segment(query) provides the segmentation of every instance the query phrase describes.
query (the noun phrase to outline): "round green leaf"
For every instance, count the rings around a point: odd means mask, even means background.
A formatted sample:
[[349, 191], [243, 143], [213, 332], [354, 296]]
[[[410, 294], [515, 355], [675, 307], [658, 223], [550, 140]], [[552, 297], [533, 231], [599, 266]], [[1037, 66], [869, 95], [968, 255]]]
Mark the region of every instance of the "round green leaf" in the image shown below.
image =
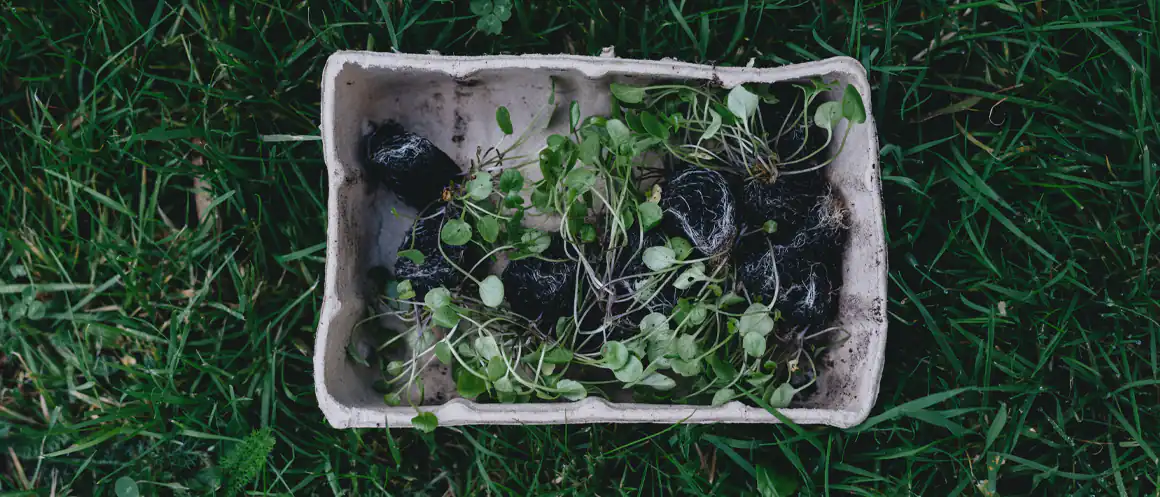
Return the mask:
[[37, 300], [32, 300], [27, 307], [27, 317], [31, 320], [39, 320], [45, 317], [46, 311], [46, 306], [41, 302]]
[[396, 286], [397, 298], [401, 300], [408, 300], [414, 298], [416, 295], [410, 280], [404, 280], [397, 283]]
[[785, 408], [790, 405], [796, 392], [794, 388], [788, 383], [783, 383], [774, 389], [771, 394], [768, 402], [772, 408]]
[[673, 286], [678, 289], [685, 290], [691, 287], [694, 283], [707, 280], [708, 278], [704, 272], [705, 266], [701, 263], [696, 263], [691, 267], [690, 267], [677, 276], [676, 280], [673, 282]]
[[724, 404], [730, 401], [735, 398], [736, 394], [731, 388], [725, 388], [717, 391], [714, 395], [711, 402], [711, 406], [719, 406]]
[[525, 247], [528, 252], [538, 254], [547, 250], [551, 243], [551, 235], [546, 232], [538, 230], [529, 230], [522, 235], [521, 242]]
[[606, 122], [606, 128], [612, 143], [618, 150], [622, 150], [627, 146], [632, 146], [632, 135], [631, 131], [625, 123], [617, 119], [613, 119]]
[[683, 361], [691, 361], [695, 359], [699, 353], [699, 349], [695, 339], [692, 335], [681, 335], [676, 341], [676, 349], [679, 356]]
[[564, 180], [564, 185], [569, 188], [576, 191], [577, 194], [585, 193], [595, 185], [597, 178], [594, 172], [586, 168], [578, 167], [568, 172]]
[[755, 333], [742, 334], [742, 341], [745, 354], [751, 357], [759, 357], [765, 354], [767, 344], [765, 336]]
[[660, 373], [654, 372], [639, 380], [638, 384], [650, 387], [657, 390], [663, 391], [667, 391], [675, 388], [676, 382], [672, 379]]
[[476, 221], [476, 229], [483, 240], [489, 243], [494, 243], [498, 238], [500, 228], [498, 220], [496, 218], [489, 216], [484, 216]]
[[[504, 376], [493, 382], [493, 384], [496, 390], [501, 393], [512, 393], [515, 391], [515, 387], [511, 380], [509, 376]], [[500, 401], [506, 401], [505, 399]]]
[[665, 315], [661, 313], [653, 312], [642, 318], [639, 324], [642, 333], [648, 335], [666, 332], [669, 330], [668, 319]]
[[21, 302], [16, 303], [11, 305], [8, 310], [9, 318], [12, 320], [20, 320], [26, 316], [28, 307], [25, 303]]
[[391, 376], [396, 377], [402, 374], [404, 367], [403, 361], [393, 360], [387, 363], [387, 373]]
[[499, 189], [504, 192], [507, 193], [519, 192], [524, 187], [524, 179], [522, 174], [518, 169], [510, 168], [505, 170], [500, 174], [499, 185]]
[[597, 237], [597, 233], [595, 227], [589, 224], [584, 224], [580, 230], [580, 237], [582, 242], [589, 243], [596, 241]]
[[774, 322], [766, 307], [762, 304], [754, 303], [749, 306], [739, 321], [737, 331], [742, 334], [757, 334], [763, 337], [769, 334], [774, 329]]
[[397, 257], [402, 257], [408, 259], [416, 265], [420, 265], [424, 264], [425, 260], [425, 256], [419, 251], [415, 249], [408, 249], [397, 252]]
[[576, 381], [569, 379], [562, 379], [556, 385], [556, 389], [560, 391], [561, 396], [572, 401], [577, 401], [587, 397], [587, 390], [583, 385]]
[[472, 0], [470, 3], [470, 9], [472, 13], [478, 16], [482, 16], [491, 13], [493, 10], [493, 4], [491, 0]]
[[685, 260], [692, 253], [693, 249], [691, 243], [682, 237], [672, 237], [666, 242], [666, 246], [672, 249], [677, 260]]
[[500, 33], [502, 29], [502, 23], [498, 17], [492, 14], [488, 14], [480, 17], [477, 21], [476, 28], [483, 33], [495, 35]]
[[701, 140], [709, 140], [716, 136], [722, 125], [722, 118], [720, 114], [714, 110], [709, 109], [710, 119], [710, 123], [702, 135]]
[[456, 368], [456, 388], [459, 394], [464, 398], [473, 399], [486, 392], [487, 385], [485, 380], [463, 368]]
[[661, 271], [673, 265], [676, 261], [675, 253], [671, 248], [660, 246], [646, 248], [642, 258], [646, 266], [653, 271]]
[[429, 433], [433, 432], [438, 426], [438, 419], [434, 413], [428, 412], [424, 412], [417, 415], [411, 419], [411, 422], [414, 427], [422, 432]]
[[610, 86], [611, 93], [622, 103], [635, 104], [642, 102], [646, 92], [643, 88], [617, 83], [612, 83]]
[[639, 358], [630, 355], [627, 361], [621, 368], [614, 369], [613, 374], [620, 381], [626, 383], [632, 383], [638, 381], [641, 377], [643, 373], [643, 365]]
[[449, 290], [443, 287], [437, 287], [428, 291], [424, 298], [424, 302], [428, 308], [435, 310], [450, 305], [451, 301], [451, 294]]
[[137, 482], [131, 478], [126, 476], [122, 476], [115, 481], [115, 492], [118, 497], [140, 497], [140, 492]]
[[736, 85], [729, 93], [727, 97], [727, 104], [729, 109], [734, 115], [747, 120], [755, 114], [759, 104], [759, 97], [748, 90], [742, 85]]
[[650, 229], [660, 222], [663, 216], [662, 208], [655, 202], [646, 202], [638, 205], [637, 208], [639, 217], [644, 228], [646, 230]]
[[772, 234], [776, 232], [778, 227], [777, 221], [769, 220], [762, 224], [762, 231], [768, 234]]
[[609, 369], [616, 370], [622, 368], [628, 363], [630, 355], [626, 346], [622, 343], [618, 341], [607, 341], [602, 348], [602, 359], [604, 363]]
[[489, 275], [479, 284], [479, 293], [481, 301], [489, 307], [497, 307], [503, 302], [504, 296], [504, 287], [502, 281], [495, 275]]
[[579, 158], [584, 164], [591, 165], [596, 165], [600, 160], [600, 154], [602, 150], [602, 146], [601, 142], [597, 136], [589, 135], [584, 138], [579, 147]]
[[465, 221], [458, 219], [453, 219], [446, 222], [441, 230], [440, 237], [444, 244], [455, 246], [460, 246], [466, 244], [470, 239], [472, 235], [472, 229]]
[[502, 358], [498, 355], [491, 358], [488, 362], [486, 369], [487, 375], [489, 380], [494, 381], [498, 380], [506, 375], [508, 371], [507, 367]]
[[442, 363], [446, 365], [451, 365], [453, 360], [452, 350], [450, 345], [446, 340], [442, 340], [435, 345], [434, 353], [437, 359]]
[[848, 83], [845, 88], [842, 100], [842, 116], [851, 122], [857, 124], [865, 123], [867, 117], [863, 101], [859, 91], [852, 85]]
[[668, 140], [670, 131], [668, 125], [660, 120], [653, 114], [651, 112], [645, 111], [640, 116], [641, 123], [643, 127], [648, 133], [650, 135], [661, 140]]
[[510, 19], [512, 11], [512, 5], [510, 0], [493, 0], [493, 8], [492, 13], [501, 21], [505, 22]]
[[481, 171], [471, 180], [467, 184], [467, 195], [472, 199], [477, 201], [486, 199], [493, 191], [491, 176], [486, 173]]
[[824, 102], [818, 106], [815, 112], [814, 119], [815, 125], [824, 129], [831, 133], [833, 132], [833, 127], [841, 120], [842, 116], [841, 105], [837, 102]]
[[451, 305], [436, 308], [433, 314], [433, 319], [436, 324], [445, 328], [454, 328], [460, 322], [460, 316], [457, 310]]
[[473, 345], [476, 351], [478, 357], [490, 360], [491, 358], [500, 356], [500, 351], [497, 343], [494, 337], [488, 336], [477, 337], [473, 342]]
[[686, 377], [692, 377], [701, 373], [701, 360], [687, 361], [677, 358], [673, 358], [669, 360], [671, 369], [680, 375]]

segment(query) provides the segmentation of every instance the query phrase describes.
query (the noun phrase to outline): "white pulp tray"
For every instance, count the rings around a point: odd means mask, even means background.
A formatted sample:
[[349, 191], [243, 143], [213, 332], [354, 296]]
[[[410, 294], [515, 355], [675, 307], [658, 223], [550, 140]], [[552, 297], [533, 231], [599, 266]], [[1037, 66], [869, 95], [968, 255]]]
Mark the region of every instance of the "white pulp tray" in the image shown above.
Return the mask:
[[[369, 268], [379, 265], [393, 267], [396, 250], [414, 212], [370, 180], [362, 169], [359, 144], [368, 124], [390, 118], [430, 140], [464, 168], [475, 158], [476, 148], [495, 145], [501, 133], [493, 117], [498, 106], [507, 106], [516, 130], [522, 130], [545, 102], [554, 80], [558, 117], [552, 126], [531, 137], [522, 153], [536, 153], [551, 133], [567, 134], [569, 102], [578, 100], [583, 115], [607, 113], [610, 105], [609, 86], [611, 82], [680, 81], [715, 81], [727, 88], [743, 83], [768, 83], [820, 77], [854, 85], [864, 98], [868, 120], [852, 130], [843, 151], [826, 170], [849, 207], [851, 228], [843, 259], [843, 275], [836, 323], [849, 334], [838, 346], [829, 348], [819, 365], [817, 391], [779, 413], [796, 423], [849, 427], [864, 421], [876, 401], [885, 354], [887, 261], [876, 132], [870, 109], [870, 89], [863, 66], [853, 59], [843, 57], [773, 68], [716, 67], [678, 62], [556, 55], [463, 57], [340, 51], [329, 58], [322, 83], [322, 133], [329, 185], [325, 294], [314, 352], [314, 378], [319, 404], [328, 421], [337, 428], [374, 427], [410, 427], [417, 408], [388, 406], [372, 386], [381, 373], [348, 359], [347, 348], [353, 337], [356, 350], [369, 347], [354, 329], [368, 314], [368, 305], [378, 299], [367, 282]], [[458, 397], [445, 367], [433, 366], [422, 371], [426, 398], [420, 409], [435, 413], [441, 425], [603, 423], [776, 423], [779, 419], [766, 410], [734, 401], [718, 407], [619, 403], [593, 397], [576, 402], [510, 404], [477, 403]], [[847, 122], [843, 120], [833, 134], [843, 136]], [[826, 98], [841, 99], [841, 87]], [[404, 216], [391, 215], [392, 206]]]

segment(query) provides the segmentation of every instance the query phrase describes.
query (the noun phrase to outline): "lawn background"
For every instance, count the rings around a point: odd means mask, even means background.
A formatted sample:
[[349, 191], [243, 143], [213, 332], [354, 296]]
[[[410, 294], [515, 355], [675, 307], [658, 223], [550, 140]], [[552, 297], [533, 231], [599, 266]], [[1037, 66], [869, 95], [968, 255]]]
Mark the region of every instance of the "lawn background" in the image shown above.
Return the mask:
[[[0, 495], [208, 495], [216, 485], [262, 495], [750, 495], [773, 486], [812, 495], [1157, 495], [1160, 414], [1157, 339], [1160, 332], [1160, 217], [1156, 65], [1160, 58], [1160, 0], [639, 1], [561, 0], [517, 1], [499, 36], [479, 33], [467, 2], [388, 1], [0, 1]], [[261, 135], [319, 135], [319, 80], [328, 54], [343, 49], [467, 54], [548, 53], [596, 54], [610, 44], [624, 57], [770, 66], [848, 54], [867, 66], [879, 136], [891, 266], [887, 363], [877, 406], [865, 424], [850, 430], [789, 426], [615, 426], [442, 428], [429, 435], [410, 430], [332, 430], [322, 419], [313, 394], [309, 363], [323, 284], [326, 179], [319, 141], [263, 142]]]

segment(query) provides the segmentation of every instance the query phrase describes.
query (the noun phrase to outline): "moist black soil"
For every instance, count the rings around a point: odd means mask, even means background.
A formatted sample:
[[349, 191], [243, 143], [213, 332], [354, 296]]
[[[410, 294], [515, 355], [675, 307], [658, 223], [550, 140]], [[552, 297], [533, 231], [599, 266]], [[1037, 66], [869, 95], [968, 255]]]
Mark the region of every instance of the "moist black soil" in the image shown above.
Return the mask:
[[693, 167], [674, 173], [663, 186], [660, 205], [664, 213], [662, 224], [667, 233], [685, 237], [704, 256], [714, 256], [725, 252], [732, 244], [738, 232], [738, 219], [735, 196], [726, 178], [717, 171]]
[[835, 316], [837, 308], [836, 292], [841, 283], [840, 262], [833, 254], [814, 250], [810, 247], [799, 247], [775, 243], [772, 236], [756, 235], [747, 238], [740, 246], [736, 262], [739, 280], [752, 297], [769, 303], [777, 293], [776, 308], [790, 327], [820, 327]]
[[395, 277], [400, 280], [410, 280], [418, 300], [422, 299], [429, 290], [441, 286], [452, 289], [463, 281], [464, 277], [451, 263], [465, 270], [469, 268], [467, 246], [457, 246], [443, 245], [440, 253], [440, 231], [445, 221], [457, 217], [458, 209], [449, 205], [438, 208], [435, 213], [421, 217], [415, 221], [398, 248], [398, 252], [414, 248], [424, 255], [423, 264], [417, 264], [405, 257], [399, 257], [395, 266]]
[[[760, 106], [760, 114], [770, 147], [777, 153], [779, 162], [784, 162], [799, 157], [803, 157], [817, 150], [826, 143], [825, 131], [815, 126], [811, 127], [808, 120], [802, 121], [802, 114], [804, 98], [801, 90], [791, 85], [771, 85], [771, 91], [778, 100], [775, 104]], [[793, 169], [803, 169], [818, 162], [814, 159], [824, 160], [828, 155], [824, 152], [816, 155], [811, 159], [795, 165]], [[812, 114], [807, 115], [812, 120]], [[818, 105], [816, 99], [814, 105]]]
[[449, 156], [424, 137], [407, 131], [398, 122], [388, 121], [377, 127], [373, 133], [364, 139], [364, 158], [367, 169], [406, 203], [417, 208], [423, 208], [441, 197], [443, 189], [454, 182], [462, 174], [460, 169]]
[[807, 173], [780, 176], [771, 184], [761, 179], [751, 178], [746, 181], [742, 190], [742, 214], [746, 222], [758, 227], [771, 220], [778, 224], [779, 231], [796, 230], [806, 223], [806, 217], [818, 202], [820, 198], [831, 194], [832, 189], [821, 171]]
[[502, 276], [506, 297], [513, 311], [534, 321], [539, 330], [545, 335], [554, 331], [558, 318], [565, 316], [571, 316], [576, 286], [577, 263], [566, 259], [562, 242], [556, 237], [548, 250], [542, 254], [544, 258], [528, 258], [516, 260], [509, 263]]

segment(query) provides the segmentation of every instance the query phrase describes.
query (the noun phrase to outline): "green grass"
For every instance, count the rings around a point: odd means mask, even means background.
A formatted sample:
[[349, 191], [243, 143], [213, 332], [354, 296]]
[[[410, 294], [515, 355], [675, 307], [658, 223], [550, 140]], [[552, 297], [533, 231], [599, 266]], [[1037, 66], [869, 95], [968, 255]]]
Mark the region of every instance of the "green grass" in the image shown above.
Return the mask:
[[[1160, 61], [1160, 3], [1155, 0], [808, 1], [520, 1], [498, 37], [476, 33], [467, 3], [382, 0], [178, 2], [0, 0], [0, 342], [0, 495], [115, 495], [116, 482], [147, 495], [207, 495], [216, 484], [260, 495], [751, 495], [759, 474], [799, 482], [802, 495], [1158, 495], [1160, 404], [1160, 165], [1156, 64]], [[313, 396], [310, 361], [324, 266], [325, 178], [319, 141], [263, 143], [262, 134], [317, 135], [321, 65], [334, 49], [362, 49], [473, 54], [537, 52], [595, 54], [609, 44], [622, 56], [769, 66], [847, 53], [863, 62], [872, 80], [891, 253], [888, 359], [877, 406], [867, 423], [850, 430], [802, 426], [617, 426], [441, 428], [431, 435], [407, 430], [332, 430], [322, 419]], [[194, 178], [208, 186], [209, 218], [198, 221]]]

